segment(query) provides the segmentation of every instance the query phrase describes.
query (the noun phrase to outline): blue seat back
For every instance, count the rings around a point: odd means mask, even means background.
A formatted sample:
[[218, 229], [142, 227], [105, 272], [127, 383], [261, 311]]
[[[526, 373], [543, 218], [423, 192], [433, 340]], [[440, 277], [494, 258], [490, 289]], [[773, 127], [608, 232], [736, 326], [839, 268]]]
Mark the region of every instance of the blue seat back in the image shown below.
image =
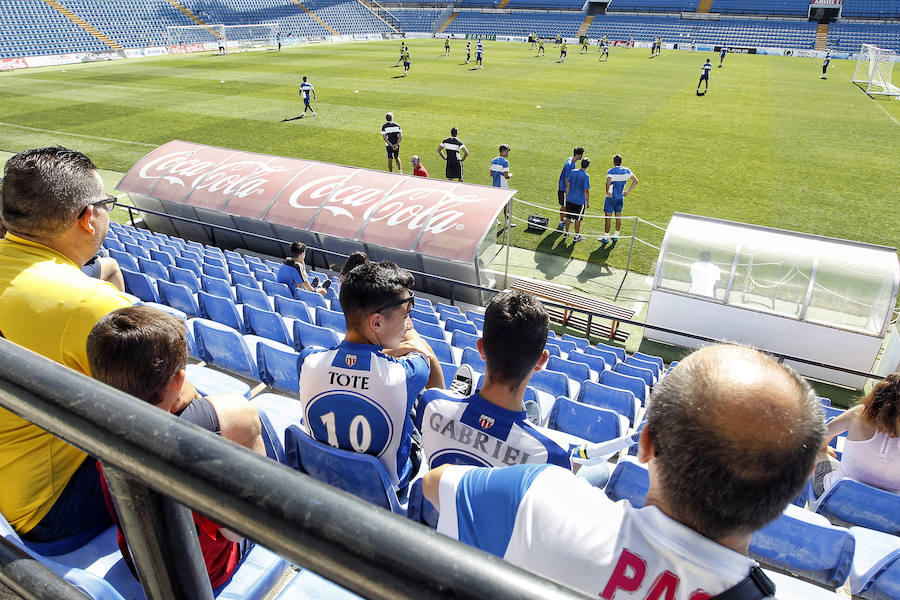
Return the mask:
[[643, 506], [649, 489], [649, 475], [647, 469], [629, 460], [621, 460], [617, 464], [607, 484], [605, 491], [608, 497], [614, 501], [625, 499], [629, 501], [634, 507], [639, 508]]
[[446, 320], [450, 316], [454, 316], [460, 319], [460, 320], [464, 320], [461, 312], [459, 308], [455, 306], [442, 303], [438, 303], [435, 307], [435, 311], [439, 316], [441, 320]]
[[564, 359], [560, 357], [550, 356], [547, 366], [549, 370], [561, 372], [565, 374], [572, 380], [579, 383], [590, 380], [590, 367], [585, 364]]
[[561, 351], [567, 353], [579, 350], [578, 346], [574, 342], [566, 340], [561, 338], [553, 339], [553, 343], [559, 347]]
[[570, 395], [570, 383], [568, 377], [563, 373], [545, 368], [539, 371], [533, 372], [528, 385], [536, 389], [547, 393], [555, 397], [562, 396], [568, 398]]
[[548, 352], [550, 356], [561, 357], [562, 351], [559, 345], [556, 344], [556, 340], [548, 339], [545, 344], [545, 348]]
[[198, 303], [189, 289], [183, 285], [162, 280], [157, 281], [160, 297], [160, 301], [182, 311], [189, 317], [198, 317], [200, 313]]
[[559, 397], [553, 407], [548, 420], [548, 427], [577, 436], [592, 442], [600, 442], [616, 438], [627, 433], [621, 429], [619, 415], [612, 411], [576, 402], [564, 397]]
[[193, 324], [197, 350], [203, 360], [221, 368], [255, 380], [260, 379], [255, 356], [251, 354], [240, 333], [227, 326], [203, 319], [194, 319]]
[[470, 348], [477, 349], [476, 344], [479, 336], [459, 330], [453, 332], [451, 339], [451, 345], [461, 349]]
[[479, 329], [483, 329], [485, 318], [485, 313], [479, 312], [472, 310], [468, 310], [465, 314], [467, 320], [475, 324]]
[[439, 325], [439, 318], [435, 313], [429, 310], [424, 310], [414, 307], [410, 313], [410, 317], [417, 320], [435, 325]]
[[[124, 252], [124, 245], [116, 238], [109, 234], [108, 233], [103, 243], [103, 247], [104, 247], [108, 250], [114, 250]], [[151, 255], [152, 258], [152, 252]]]
[[331, 447], [316, 441], [295, 425], [290, 425], [285, 434], [285, 448], [287, 464], [292, 467], [303, 471], [315, 478], [345, 491], [371, 503], [405, 516], [390, 482], [388, 474], [378, 459], [367, 454], [353, 452]]
[[825, 516], [830, 520], [847, 523], [896, 535], [900, 532], [900, 494], [894, 494], [848, 478], [840, 478], [817, 499], [813, 501], [813, 507], [816, 512]]
[[233, 285], [244, 285], [250, 287], [260, 287], [255, 277], [251, 274], [245, 274], [235, 271], [231, 271], [231, 280]]
[[292, 351], [288, 351], [261, 343], [257, 347], [257, 363], [262, 381], [274, 389], [292, 394], [299, 394], [299, 353]]
[[248, 333], [276, 341], [283, 344], [293, 347], [293, 340], [285, 322], [281, 316], [273, 311], [261, 309], [248, 305], [244, 305], [243, 310], [244, 322]]
[[145, 302], [160, 302], [160, 297], [156, 285], [146, 274], [125, 268], [120, 265], [127, 292], [139, 298]]
[[440, 364], [445, 384], [445, 389], [449, 389], [450, 384], [455, 376], [455, 375], [459, 367], [451, 362], [440, 361]]
[[477, 335], [477, 330], [476, 326], [468, 321], [464, 320], [453, 318], [447, 318], [445, 322], [445, 330], [449, 332], [462, 331], [473, 335]]
[[189, 269], [187, 269], [176, 266], [169, 267], [169, 279], [171, 282], [180, 284], [185, 286], [193, 293], [197, 293], [201, 288], [200, 279]]
[[125, 251], [129, 254], [136, 258], [150, 258], [148, 250], [136, 244], [126, 242], [124, 243]]
[[635, 366], [626, 362], [622, 362], [616, 364], [612, 371], [641, 379], [647, 386], [653, 386], [655, 382], [653, 374], [649, 369]]
[[578, 337], [568, 334], [562, 334], [559, 339], [565, 341], [570, 342], [575, 344], [579, 350], [584, 350], [589, 344], [588, 340], [584, 338]]
[[409, 492], [409, 499], [407, 517], [415, 522], [421, 523], [430, 527], [436, 530], [439, 513], [431, 503], [424, 496], [422, 488], [422, 480], [420, 477], [411, 484]]
[[611, 368], [619, 362], [617, 355], [613, 352], [607, 350], [596, 348], [592, 346], [588, 346], [582, 351], [586, 354], [602, 357], [606, 363]]
[[286, 461], [283, 445], [274, 426], [266, 413], [262, 410], [258, 410], [261, 428], [261, 435], [266, 452], [267, 457], [280, 463], [285, 465]]
[[330, 329], [338, 333], [346, 334], [346, 324], [344, 315], [342, 312], [334, 311], [321, 307], [316, 307], [316, 325]]
[[199, 291], [197, 299], [201, 318], [208, 319], [229, 326], [241, 333], [246, 333], [242, 316], [239, 312], [233, 301], [227, 298], [214, 295], [204, 291]]
[[113, 249], [109, 249], [110, 256], [116, 260], [120, 267], [124, 269], [126, 268], [134, 272], [141, 272], [136, 258], [126, 252]]
[[319, 293], [297, 288], [294, 291], [293, 297], [304, 302], [309, 306], [315, 308], [315, 307], [330, 308], [327, 302]]
[[605, 371], [600, 374], [599, 382], [615, 388], [631, 391], [638, 400], [644, 405], [646, 401], [646, 385], [643, 379], [629, 375], [614, 371]]
[[256, 287], [251, 287], [240, 285], [236, 285], [235, 290], [238, 304], [248, 305], [265, 310], [270, 310], [271, 306], [269, 303], [268, 296], [260, 289]]
[[434, 352], [440, 363], [443, 362], [455, 364], [455, 359], [450, 345], [442, 339], [438, 339], [432, 338], [426, 335], [422, 335], [423, 339], [427, 342]]
[[137, 259], [141, 272], [146, 274], [154, 280], [161, 279], [168, 280], [169, 278], [168, 271], [164, 265], [160, 262], [152, 259], [139, 258]]
[[204, 274], [222, 279], [229, 279], [229, 274], [223, 263], [221, 266], [216, 264], [211, 264], [205, 261], [202, 266], [202, 274]]
[[475, 370], [481, 373], [486, 373], [486, 364], [477, 350], [470, 348], [463, 349], [461, 360], [461, 364], [468, 364]]
[[248, 266], [242, 261], [238, 262], [229, 259], [227, 262], [227, 267], [231, 275], [238, 274], [244, 275], [248, 277], [252, 277], [252, 274]]
[[412, 318], [411, 320], [414, 328], [420, 335], [430, 337], [428, 338], [444, 339], [444, 330], [438, 325]]
[[265, 293], [270, 296], [274, 296], [279, 295], [288, 298], [295, 298], [287, 284], [274, 281], [262, 280], [262, 288]]
[[607, 369], [607, 362], [600, 356], [588, 354], [580, 351], [569, 353], [568, 358], [569, 361], [578, 362], [588, 365], [589, 368], [599, 373]]
[[313, 323], [307, 305], [301, 301], [281, 296], [274, 296], [274, 305], [275, 311], [285, 317], [302, 320], [307, 323]]
[[614, 353], [617, 357], [618, 361], [624, 361], [626, 357], [626, 353], [624, 349], [619, 347], [601, 343], [597, 343], [596, 346], [597, 348], [602, 350], [607, 351]]
[[151, 259], [156, 261], [162, 264], [167, 267], [174, 266], [174, 254], [170, 254], [170, 252], [162, 249], [157, 250], [155, 249], [150, 250], [150, 255]]
[[590, 405], [615, 411], [629, 419], [629, 423], [634, 426], [636, 417], [635, 395], [630, 391], [624, 390], [593, 382], [584, 382], [579, 391], [578, 401]]
[[203, 275], [201, 278], [201, 288], [208, 293], [233, 300], [235, 299], [234, 293], [228, 280], [214, 277], [207, 275]]
[[665, 366], [662, 358], [657, 356], [646, 354], [639, 352], [634, 352], [632, 357], [642, 361], [651, 362], [657, 365], [658, 369], [660, 373], [664, 370]]
[[294, 346], [299, 351], [310, 346], [317, 346], [325, 348], [331, 348], [339, 344], [339, 338], [332, 330], [296, 320], [294, 323]]
[[658, 380], [662, 373], [661, 369], [655, 362], [642, 360], [633, 356], [625, 358], [624, 364], [626, 364], [645, 369], [653, 373], [654, 381]]
[[200, 262], [184, 255], [184, 252], [182, 256], [176, 256], [174, 260], [175, 262], [175, 266], [185, 269], [187, 269], [194, 273], [195, 276], [199, 278], [203, 274], [200, 266]]

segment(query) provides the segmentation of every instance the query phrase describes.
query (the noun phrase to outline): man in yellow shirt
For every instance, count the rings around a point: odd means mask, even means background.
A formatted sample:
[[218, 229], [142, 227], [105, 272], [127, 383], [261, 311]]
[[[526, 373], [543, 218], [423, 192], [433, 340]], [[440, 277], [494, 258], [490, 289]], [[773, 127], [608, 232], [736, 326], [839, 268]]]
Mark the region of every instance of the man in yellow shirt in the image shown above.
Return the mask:
[[[2, 193], [2, 219], [9, 231], [0, 242], [0, 333], [9, 340], [87, 375], [86, 337], [95, 323], [108, 312], [131, 304], [131, 300], [108, 283], [87, 276], [79, 269], [95, 255], [106, 235], [115, 198], [106, 196], [103, 183], [93, 163], [79, 152], [57, 147], [25, 151], [14, 156], [5, 165]], [[80, 451], [0, 407], [0, 511], [21, 536], [34, 541], [49, 541], [103, 528], [110, 524], [99, 482], [95, 461]]]

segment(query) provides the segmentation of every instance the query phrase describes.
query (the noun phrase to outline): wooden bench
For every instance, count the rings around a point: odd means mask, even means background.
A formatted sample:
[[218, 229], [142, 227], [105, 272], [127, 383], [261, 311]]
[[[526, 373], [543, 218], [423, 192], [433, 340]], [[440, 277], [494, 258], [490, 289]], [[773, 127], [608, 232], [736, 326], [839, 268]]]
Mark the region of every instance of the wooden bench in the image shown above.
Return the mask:
[[511, 289], [527, 292], [535, 296], [574, 308], [604, 314], [611, 320], [609, 325], [602, 324], [601, 319], [585, 314], [550, 306], [546, 307], [548, 314], [552, 320], [576, 330], [583, 331], [587, 337], [592, 335], [622, 342], [628, 340], [629, 332], [619, 329], [619, 319], [633, 319], [634, 311], [609, 302], [576, 293], [567, 288], [526, 279], [516, 279], [511, 286]]

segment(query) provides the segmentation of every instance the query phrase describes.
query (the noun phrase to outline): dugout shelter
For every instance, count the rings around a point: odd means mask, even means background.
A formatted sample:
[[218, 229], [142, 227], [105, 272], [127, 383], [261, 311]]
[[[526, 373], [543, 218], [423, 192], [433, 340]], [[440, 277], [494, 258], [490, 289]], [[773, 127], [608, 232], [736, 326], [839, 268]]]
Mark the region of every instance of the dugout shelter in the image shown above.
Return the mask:
[[[750, 344], [758, 348], [870, 373], [890, 325], [900, 283], [900, 265], [895, 248], [887, 247], [675, 212], [666, 231], [657, 262], [647, 318], [649, 324], [710, 337]], [[865, 378], [830, 369], [787, 361], [805, 376], [855, 388], [863, 388]], [[684, 336], [647, 329], [647, 339], [696, 348], [702, 343]]]
[[[496, 219], [516, 190], [403, 175], [316, 161], [259, 154], [175, 140], [161, 146], [141, 158], [118, 183], [117, 190], [128, 193], [137, 208], [153, 211], [142, 214], [149, 229], [224, 248], [241, 248], [276, 257], [286, 256], [289, 242], [297, 240], [311, 248], [307, 260], [316, 260], [315, 248], [324, 249], [318, 262], [339, 271], [346, 255], [361, 249], [373, 260], [390, 260], [410, 270], [487, 287], [494, 287], [494, 276], [485, 270], [482, 257], [496, 253]], [[451, 283], [432, 278], [416, 277], [417, 289], [450, 298]], [[456, 299], [483, 305], [484, 300], [477, 290], [456, 285], [452, 291]]]

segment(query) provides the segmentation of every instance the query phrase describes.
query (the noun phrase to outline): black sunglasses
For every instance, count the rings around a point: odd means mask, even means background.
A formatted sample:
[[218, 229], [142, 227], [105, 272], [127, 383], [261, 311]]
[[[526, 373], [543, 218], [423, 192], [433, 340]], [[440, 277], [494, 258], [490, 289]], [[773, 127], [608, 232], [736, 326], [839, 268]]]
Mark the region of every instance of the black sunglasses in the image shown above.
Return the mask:
[[410, 296], [401, 300], [391, 302], [386, 304], [379, 308], [374, 311], [376, 313], [380, 313], [390, 308], [402, 305], [408, 302], [410, 311], [414, 306], [414, 293], [411, 289], [409, 291]]
[[88, 206], [101, 207], [105, 209], [107, 213], [111, 212], [115, 206], [117, 202], [117, 198], [114, 196], [108, 196], [103, 199], [89, 204], [85, 206], [79, 214], [77, 218], [81, 218], [85, 213]]

